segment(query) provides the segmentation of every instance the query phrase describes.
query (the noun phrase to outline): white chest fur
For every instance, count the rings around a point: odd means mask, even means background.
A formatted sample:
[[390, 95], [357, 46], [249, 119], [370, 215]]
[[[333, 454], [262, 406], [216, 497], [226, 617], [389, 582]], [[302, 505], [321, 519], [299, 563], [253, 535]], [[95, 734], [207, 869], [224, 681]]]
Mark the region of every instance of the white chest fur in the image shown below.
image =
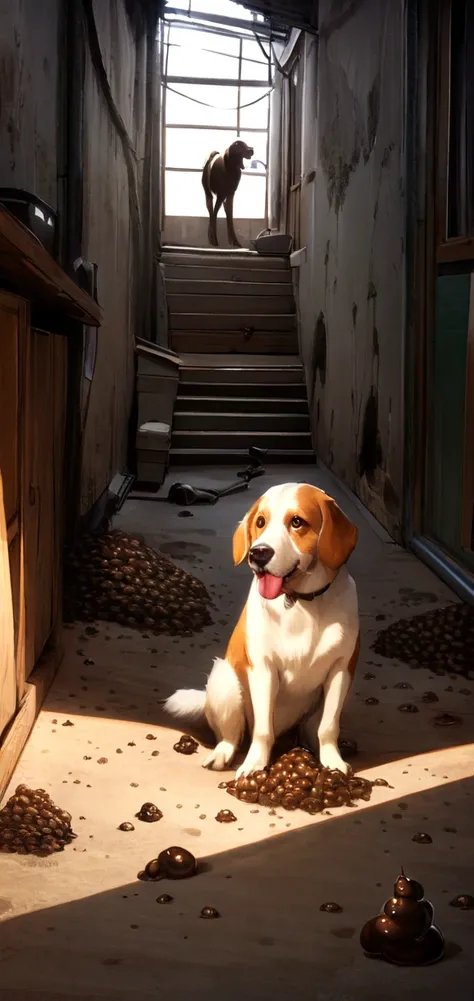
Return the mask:
[[270, 602], [259, 595], [257, 581], [253, 582], [248, 599], [246, 627], [247, 647], [251, 663], [258, 669], [259, 664], [266, 664], [278, 672], [281, 685], [295, 693], [312, 692], [322, 684], [330, 669], [339, 658], [349, 658], [354, 648], [359, 630], [356, 587], [346, 568], [342, 568], [337, 578], [326, 593], [310, 601], [299, 600], [290, 608], [286, 607], [283, 595]]

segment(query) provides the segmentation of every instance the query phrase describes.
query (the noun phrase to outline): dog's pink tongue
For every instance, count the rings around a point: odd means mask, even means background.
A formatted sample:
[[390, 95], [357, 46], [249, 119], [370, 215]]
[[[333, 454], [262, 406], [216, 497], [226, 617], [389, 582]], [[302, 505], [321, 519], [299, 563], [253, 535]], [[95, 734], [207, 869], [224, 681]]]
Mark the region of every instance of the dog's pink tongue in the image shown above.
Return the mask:
[[283, 578], [275, 576], [269, 573], [265, 573], [258, 577], [258, 586], [260, 595], [266, 599], [271, 600], [275, 599], [282, 593], [283, 587]]

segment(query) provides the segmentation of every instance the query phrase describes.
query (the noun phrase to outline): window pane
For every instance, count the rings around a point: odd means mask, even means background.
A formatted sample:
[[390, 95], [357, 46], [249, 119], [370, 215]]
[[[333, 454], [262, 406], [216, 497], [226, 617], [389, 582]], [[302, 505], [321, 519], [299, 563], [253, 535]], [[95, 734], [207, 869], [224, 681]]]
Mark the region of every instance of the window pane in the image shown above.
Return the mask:
[[[207, 213], [200, 172], [182, 172], [166, 171], [165, 178], [165, 215], [170, 216], [207, 218]], [[234, 219], [265, 219], [265, 209], [266, 181], [265, 177], [255, 177], [243, 175], [235, 197], [234, 208]], [[222, 208], [219, 215], [226, 216]]]
[[227, 147], [236, 139], [236, 132], [231, 130], [226, 131], [207, 129], [168, 129], [166, 131], [166, 167], [185, 167], [202, 168], [211, 152], [216, 151], [224, 152]]
[[201, 181], [201, 174], [196, 172], [181, 172], [165, 171], [165, 215], [172, 216], [206, 217], [208, 213], [206, 208], [205, 197]]
[[[255, 88], [241, 88], [241, 128], [262, 128], [267, 129], [268, 125], [268, 117], [269, 97], [263, 89], [262, 94], [266, 95], [261, 97], [261, 92]], [[247, 107], [242, 107], [242, 105], [250, 105]], [[256, 101], [260, 97], [257, 103], [251, 103]]]
[[218, 15], [235, 18], [241, 20], [252, 20], [252, 13], [231, 0], [192, 0], [191, 7], [192, 12], [205, 13]]
[[[266, 60], [261, 48], [257, 41], [253, 39], [248, 41], [244, 39], [243, 44], [242, 53], [244, 61], [250, 60], [256, 63], [262, 63], [266, 67], [266, 71], [268, 74], [268, 60]], [[269, 45], [268, 41], [264, 39], [262, 42], [262, 46], [266, 53], [269, 52]]]
[[[225, 56], [239, 57], [239, 39], [223, 35], [217, 34], [211, 30], [207, 31], [196, 30], [192, 28], [172, 27], [170, 31], [170, 43], [175, 46], [185, 47], [189, 49], [193, 49], [198, 52], [204, 49], [214, 51]], [[168, 33], [165, 29], [165, 41], [167, 41]]]
[[[216, 35], [211, 33], [185, 29], [172, 29], [170, 33], [170, 42], [167, 69], [168, 76], [184, 76], [200, 78], [204, 77], [233, 79], [238, 77], [238, 64], [239, 40]], [[165, 67], [166, 65], [166, 50], [165, 52]], [[167, 37], [165, 33], [165, 42]]]
[[237, 219], [265, 219], [265, 211], [266, 177], [250, 176], [244, 173], [236, 193], [234, 204], [234, 217]]
[[251, 161], [244, 161], [245, 173], [265, 172], [267, 163], [267, 133], [259, 134], [247, 133], [243, 129], [240, 138], [254, 149], [254, 155]]
[[[238, 93], [237, 88], [200, 85], [196, 84], [178, 84], [172, 87], [181, 93], [195, 99], [190, 101], [187, 96], [181, 97], [171, 90], [166, 89], [166, 122], [172, 124], [220, 125], [225, 125], [236, 130], [237, 126], [237, 108]], [[196, 100], [204, 101], [203, 105], [195, 104]], [[214, 107], [208, 107], [204, 105], [211, 105]]]
[[242, 72], [241, 76], [242, 80], [257, 81], [264, 81], [269, 83], [269, 72], [267, 63], [262, 63], [252, 62], [244, 59], [242, 62]]

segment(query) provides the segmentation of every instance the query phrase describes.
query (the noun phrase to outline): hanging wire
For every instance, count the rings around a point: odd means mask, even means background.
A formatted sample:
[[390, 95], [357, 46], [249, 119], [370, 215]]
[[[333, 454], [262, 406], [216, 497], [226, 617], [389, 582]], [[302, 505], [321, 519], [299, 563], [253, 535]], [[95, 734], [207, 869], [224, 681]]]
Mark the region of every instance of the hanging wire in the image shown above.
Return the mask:
[[[199, 51], [220, 56], [229, 59], [238, 60], [239, 56], [232, 53], [228, 53], [217, 50], [201, 47]], [[192, 48], [190, 44], [182, 44], [178, 42], [170, 42], [170, 48], [174, 48], [188, 50]], [[245, 57], [245, 61], [260, 66], [265, 65], [261, 59], [253, 59], [250, 57]], [[269, 62], [270, 57], [264, 52], [265, 58], [265, 63]]]
[[271, 57], [270, 53], [267, 53], [264, 48], [261, 40], [256, 30], [254, 29], [253, 28], [253, 33], [258, 44], [267, 62], [270, 62]]
[[[170, 48], [170, 37], [172, 22], [167, 22], [168, 32], [167, 30], [166, 53], [163, 84], [165, 88], [176, 95], [205, 107], [215, 110], [230, 111], [236, 111], [240, 108], [245, 108], [253, 106], [270, 96], [275, 86], [273, 86], [258, 98], [248, 103], [230, 107], [224, 107], [213, 105], [182, 93], [171, 86], [167, 83]], [[263, 53], [266, 59], [270, 61], [253, 28], [252, 29]], [[193, 81], [194, 86], [199, 85], [199, 79]]]
[[273, 57], [274, 62], [277, 70], [284, 78], [288, 79], [291, 75], [291, 71], [286, 71], [281, 64], [276, 54], [275, 48], [272, 40], [270, 37], [270, 45]]
[[[215, 110], [230, 111], [238, 110], [238, 106], [230, 107], [224, 107], [211, 104], [202, 101], [189, 95], [183, 94], [165, 82], [164, 85], [166, 89], [179, 96], [198, 104]], [[272, 87], [257, 99], [251, 102], [244, 104], [240, 104], [240, 108], [245, 108], [253, 106], [266, 98], [271, 94], [274, 88]], [[194, 86], [199, 84], [199, 79], [192, 82]]]

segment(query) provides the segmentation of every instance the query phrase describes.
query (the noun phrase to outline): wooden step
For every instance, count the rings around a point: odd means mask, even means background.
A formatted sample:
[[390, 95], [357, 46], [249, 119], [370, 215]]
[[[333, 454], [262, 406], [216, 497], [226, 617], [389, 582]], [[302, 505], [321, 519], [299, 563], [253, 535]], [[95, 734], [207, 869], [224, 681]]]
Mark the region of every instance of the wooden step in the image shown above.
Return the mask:
[[194, 382], [187, 380], [181, 380], [179, 386], [179, 399], [183, 403], [189, 398], [190, 400], [209, 399], [221, 400], [234, 398], [242, 406], [242, 398], [249, 401], [258, 399], [269, 403], [268, 395], [273, 390], [276, 394], [276, 403], [280, 397], [283, 402], [298, 404], [302, 401], [307, 405], [305, 387], [302, 383], [288, 383], [272, 384], [268, 382], [244, 384], [228, 382], [213, 382], [208, 385], [204, 383]]
[[[303, 386], [300, 390], [300, 398], [284, 397], [277, 395], [273, 397], [268, 396], [271, 387], [265, 386], [266, 394], [259, 397], [254, 394], [253, 387], [249, 386], [247, 390], [248, 395], [244, 396], [240, 395], [208, 395], [209, 388], [205, 394], [186, 395], [180, 392], [175, 403], [176, 414], [185, 412], [190, 413], [196, 412], [205, 413], [226, 413], [235, 411], [240, 414], [244, 413], [287, 414], [308, 414], [308, 404], [306, 399], [301, 396]], [[212, 386], [213, 393], [216, 388]]]
[[207, 327], [202, 318], [202, 314], [235, 314], [242, 315], [251, 313], [251, 322], [244, 325], [254, 325], [258, 315], [264, 315], [270, 317], [275, 314], [289, 314], [294, 317], [295, 304], [293, 294], [285, 291], [283, 295], [278, 296], [266, 294], [252, 296], [250, 303], [247, 296], [240, 293], [235, 295], [235, 289], [233, 294], [203, 294], [199, 295], [175, 293], [167, 294], [167, 301], [172, 327], [177, 327], [176, 314], [194, 314], [194, 316], [201, 316], [201, 320], [195, 319], [195, 326]]
[[264, 374], [267, 370], [284, 369], [297, 369], [302, 371], [302, 363], [297, 353], [291, 358], [277, 356], [269, 358], [265, 355], [256, 356], [248, 355], [242, 355], [236, 360], [232, 354], [218, 358], [212, 353], [204, 352], [194, 352], [181, 354], [181, 363], [186, 368], [202, 368], [203, 364], [207, 368], [214, 368], [221, 369], [225, 367], [254, 370], [259, 368]]
[[210, 281], [221, 280], [227, 282], [235, 282], [242, 283], [249, 282], [268, 283], [273, 284], [277, 283], [283, 286], [291, 285], [291, 272], [281, 269], [256, 269], [255, 267], [241, 266], [235, 263], [230, 266], [223, 266], [217, 270], [212, 266], [189, 265], [185, 266], [165, 264], [165, 275], [166, 281], [170, 280], [203, 281]]
[[[248, 451], [244, 449], [222, 449], [200, 448], [187, 449], [173, 447], [170, 451], [170, 462], [173, 467], [186, 468], [190, 466], [201, 465], [209, 466], [220, 465], [228, 465], [243, 466], [249, 463]], [[313, 449], [300, 449], [296, 454], [293, 449], [277, 448], [271, 448], [264, 459], [264, 465], [283, 464], [295, 463], [295, 458], [298, 463], [311, 464], [315, 465], [317, 460]]]
[[160, 260], [164, 265], [195, 266], [202, 266], [216, 268], [225, 268], [237, 265], [254, 270], [267, 269], [285, 271], [290, 272], [290, 266], [288, 257], [269, 256], [262, 256], [253, 251], [243, 250], [233, 250], [206, 248], [164, 248]]
[[170, 313], [170, 326], [172, 330], [178, 332], [186, 330], [191, 332], [214, 331], [225, 331], [229, 330], [240, 331], [250, 330], [271, 331], [296, 331], [296, 313], [264, 314], [256, 315], [247, 311], [241, 314], [217, 312], [206, 314], [195, 312]]
[[[201, 304], [225, 296], [222, 300], [226, 305], [231, 300], [245, 298], [251, 300], [245, 303], [245, 311], [253, 310], [255, 302], [262, 300], [267, 305], [269, 296], [283, 298], [290, 311], [294, 311], [294, 299], [291, 286], [287, 283], [264, 283], [257, 281], [244, 282], [238, 283], [231, 280], [189, 280], [185, 278], [174, 279], [166, 277], [166, 290], [168, 300], [171, 304], [174, 298], [186, 297], [193, 297], [198, 310]], [[235, 285], [239, 285], [238, 290]]]
[[238, 449], [245, 450], [254, 445], [264, 448], [272, 448], [289, 450], [310, 449], [312, 445], [311, 435], [308, 431], [304, 432], [270, 431], [244, 431], [186, 430], [186, 431], [172, 431], [171, 442], [171, 448], [200, 448], [225, 450], [226, 449]]
[[298, 342], [296, 332], [276, 332], [257, 331], [248, 336], [236, 331], [219, 332], [213, 331], [192, 331], [173, 331], [170, 336], [172, 349], [179, 354], [183, 352], [194, 351], [205, 346], [206, 350], [224, 354], [230, 353], [262, 353], [293, 356], [298, 346]]
[[266, 431], [274, 433], [287, 432], [310, 432], [309, 413], [279, 413], [224, 411], [207, 412], [203, 411], [183, 411], [175, 410], [173, 418], [173, 431], [216, 431], [220, 432], [229, 431]]
[[263, 377], [269, 386], [295, 385], [299, 393], [304, 382], [304, 373], [300, 361], [289, 354], [287, 365], [283, 356], [274, 356], [275, 363], [272, 367], [272, 356], [266, 356], [262, 365], [261, 356], [255, 355], [255, 364], [252, 366], [252, 355], [221, 355], [222, 362], [219, 366], [219, 355], [212, 355], [210, 360], [204, 355], [190, 355], [183, 357], [183, 366], [180, 370], [180, 390], [187, 382], [194, 386], [200, 385], [204, 387], [222, 385], [236, 385], [239, 389], [243, 386], [260, 385]]

